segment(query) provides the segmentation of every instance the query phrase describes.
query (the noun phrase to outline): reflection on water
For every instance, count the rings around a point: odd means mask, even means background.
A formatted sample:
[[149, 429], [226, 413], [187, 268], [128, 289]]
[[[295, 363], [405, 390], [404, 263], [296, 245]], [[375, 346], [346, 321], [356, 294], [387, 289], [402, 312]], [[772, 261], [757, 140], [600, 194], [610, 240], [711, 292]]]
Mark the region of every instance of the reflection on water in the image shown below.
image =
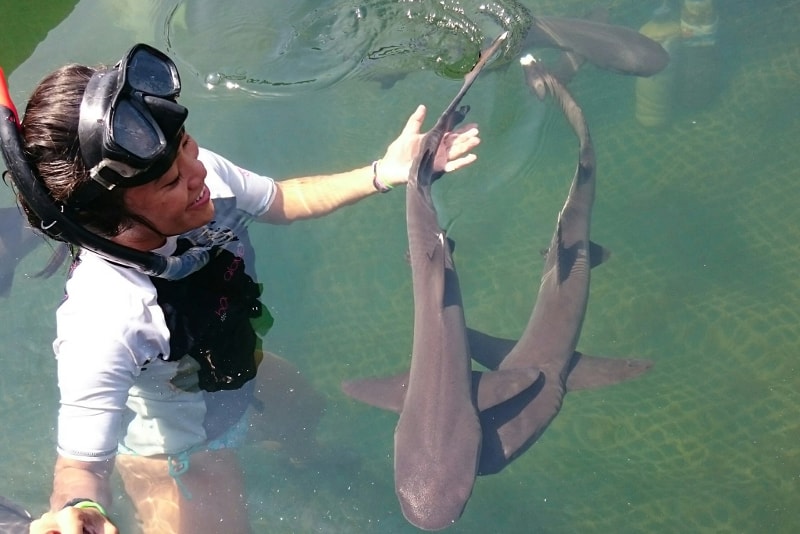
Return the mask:
[[[598, 155], [598, 188], [592, 237], [614, 251], [611, 260], [596, 271], [580, 348], [592, 353], [654, 359], [657, 366], [643, 379], [600, 391], [569, 394], [559, 417], [539, 442], [501, 474], [480, 479], [455, 532], [796, 532], [800, 525], [797, 508], [800, 381], [795, 357], [800, 331], [797, 313], [796, 175], [800, 61], [798, 0], [718, 2], [723, 84], [715, 99], [703, 109], [674, 111], [667, 126], [649, 131], [634, 119], [634, 80], [586, 67], [570, 86], [586, 114]], [[137, 39], [169, 49], [182, 71], [190, 129], [201, 142], [247, 167], [278, 177], [345, 169], [372, 161], [419, 102], [437, 114], [461, 85], [444, 66], [468, 62], [480, 40], [521, 19], [515, 2], [501, 2], [511, 21], [480, 11], [480, 3], [307, 1], [163, 2], [84, 0], [11, 77], [13, 95], [19, 104], [44, 73], [65, 62], [113, 62]], [[317, 437], [319, 461], [298, 465], [260, 443], [244, 447], [250, 519], [256, 532], [414, 532], [400, 515], [392, 479], [392, 431], [397, 417], [352, 402], [338, 391], [341, 379], [386, 374], [405, 368], [410, 349], [412, 312], [405, 239], [403, 194], [382, 195], [318, 222], [254, 229], [266, 301], [276, 319], [267, 347], [298, 366], [326, 401]], [[542, 263], [537, 251], [546, 245], [574, 168], [574, 139], [556, 115], [530, 95], [515, 64], [485, 72], [468, 95], [471, 119], [480, 122], [483, 140], [477, 163], [434, 187], [450, 220], [468, 323], [498, 335], [516, 337], [530, 312]], [[41, 513], [50, 492], [57, 393], [50, 345], [64, 278], [32, 279], [50, 254], [45, 246], [26, 256], [0, 309], [3, 366], [0, 389], [1, 461], [0, 492]], [[610, 21], [640, 28], [662, 2], [613, 1]], [[586, 0], [521, 2], [532, 13], [581, 15], [595, 4]], [[243, 91], [204, 85], [213, 72], [236, 77]], [[124, 498], [115, 506], [127, 527], [133, 522]], [[246, 81], [313, 83], [278, 86]], [[11, 205], [10, 193], [3, 189], [0, 206]], [[255, 99], [251, 93], [281, 96]]]

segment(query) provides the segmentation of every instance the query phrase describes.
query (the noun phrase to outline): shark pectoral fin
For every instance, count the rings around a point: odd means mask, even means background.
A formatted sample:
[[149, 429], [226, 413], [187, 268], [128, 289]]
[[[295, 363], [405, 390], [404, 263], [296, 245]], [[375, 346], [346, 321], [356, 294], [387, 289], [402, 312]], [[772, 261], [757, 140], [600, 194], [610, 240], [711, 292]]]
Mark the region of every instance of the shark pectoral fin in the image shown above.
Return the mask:
[[531, 387], [542, 376], [541, 371], [537, 368], [530, 367], [486, 372], [474, 371], [472, 372], [474, 402], [478, 410], [482, 411], [493, 407], [505, 402]]
[[567, 392], [583, 389], [592, 389], [615, 384], [638, 377], [650, 369], [653, 365], [652, 361], [643, 359], [611, 358], [586, 355], [576, 351], [570, 366], [570, 370], [566, 383]]
[[590, 266], [592, 268], [606, 262], [610, 258], [611, 254], [610, 250], [590, 240], [589, 246]]
[[387, 377], [363, 379], [343, 382], [341, 386], [343, 392], [350, 397], [370, 405], [397, 413], [401, 413], [405, 397], [408, 381], [409, 373], [406, 372]]
[[516, 340], [492, 336], [471, 328], [467, 328], [467, 338], [472, 359], [488, 369], [497, 369], [499, 365], [516, 344]]

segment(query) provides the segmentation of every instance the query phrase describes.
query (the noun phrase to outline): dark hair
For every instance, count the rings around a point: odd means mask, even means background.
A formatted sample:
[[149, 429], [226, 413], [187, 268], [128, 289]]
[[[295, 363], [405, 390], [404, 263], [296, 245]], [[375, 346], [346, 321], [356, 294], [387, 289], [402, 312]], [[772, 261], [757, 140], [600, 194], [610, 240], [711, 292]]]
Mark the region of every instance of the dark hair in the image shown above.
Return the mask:
[[[90, 180], [89, 175], [81, 155], [78, 134], [79, 114], [84, 91], [96, 69], [78, 64], [70, 64], [60, 68], [44, 78], [35, 89], [28, 102], [21, 124], [25, 155], [38, 172], [39, 177], [55, 200], [68, 204], [70, 197], [80, 185]], [[92, 200], [77, 210], [78, 222], [91, 231], [105, 237], [114, 237], [140, 219], [127, 210], [123, 201], [123, 189], [117, 188]], [[17, 198], [33, 229], [40, 229], [42, 222], [19, 194]]]

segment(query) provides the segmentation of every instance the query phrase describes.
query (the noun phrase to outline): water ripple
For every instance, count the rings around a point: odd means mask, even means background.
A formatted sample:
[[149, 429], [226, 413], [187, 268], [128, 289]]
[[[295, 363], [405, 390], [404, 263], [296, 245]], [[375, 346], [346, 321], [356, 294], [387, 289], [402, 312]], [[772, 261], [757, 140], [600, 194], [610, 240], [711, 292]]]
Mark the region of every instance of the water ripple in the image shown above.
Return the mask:
[[167, 16], [165, 31], [168, 47], [212, 94], [220, 95], [229, 90], [243, 91], [259, 96], [276, 97], [329, 87], [349, 78], [372, 80], [387, 88], [410, 73], [427, 70], [448, 78], [460, 78], [472, 67], [483, 44], [502, 31], [510, 30], [513, 36], [503, 55], [508, 53], [522, 36], [530, 21], [530, 13], [514, 0], [486, 3], [449, 0], [362, 0], [332, 0], [323, 2], [279, 0], [268, 2], [249, 0], [234, 3], [202, 2], [182, 0]]

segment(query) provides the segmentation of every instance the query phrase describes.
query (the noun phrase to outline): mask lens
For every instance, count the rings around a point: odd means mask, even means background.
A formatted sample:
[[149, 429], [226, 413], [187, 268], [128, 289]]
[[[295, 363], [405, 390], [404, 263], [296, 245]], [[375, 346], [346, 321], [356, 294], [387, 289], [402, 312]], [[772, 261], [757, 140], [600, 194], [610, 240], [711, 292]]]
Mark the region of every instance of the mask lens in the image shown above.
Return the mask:
[[163, 97], [174, 97], [180, 92], [180, 83], [176, 69], [169, 58], [161, 58], [143, 47], [135, 52], [126, 65], [126, 73], [127, 83], [135, 90], [148, 95]]
[[115, 144], [142, 160], [150, 160], [159, 154], [165, 144], [159, 133], [158, 127], [151, 122], [130, 100], [120, 100], [117, 104], [112, 120], [112, 130]]
[[[113, 69], [96, 72], [88, 82], [81, 104], [79, 131], [81, 154], [94, 184], [107, 191], [117, 187], [134, 187], [157, 179], [174, 161], [188, 110], [175, 101], [180, 92], [180, 78], [176, 66], [168, 56], [144, 43], [132, 47]], [[86, 202], [98, 194], [97, 188], [90, 187], [78, 202]]]

